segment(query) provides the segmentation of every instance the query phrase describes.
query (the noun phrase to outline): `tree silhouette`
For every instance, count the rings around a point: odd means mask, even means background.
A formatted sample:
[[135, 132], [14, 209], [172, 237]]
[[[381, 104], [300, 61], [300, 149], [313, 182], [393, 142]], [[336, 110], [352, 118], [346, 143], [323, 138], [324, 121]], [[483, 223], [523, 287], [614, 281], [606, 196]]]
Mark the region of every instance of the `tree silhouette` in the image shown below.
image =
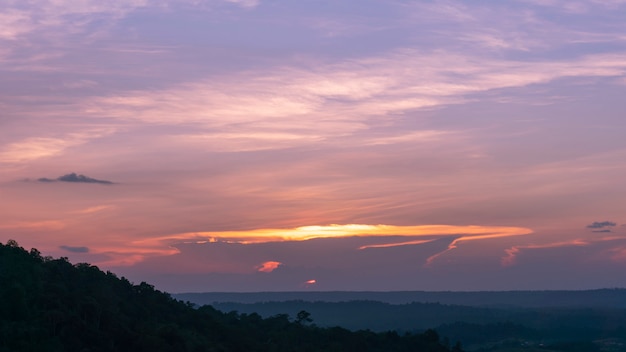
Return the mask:
[[314, 320], [310, 317], [312, 315], [308, 312], [304, 310], [301, 310], [301, 311], [297, 313], [295, 322], [298, 324], [303, 324], [310, 323]]
[[224, 351], [254, 351], [271, 352], [306, 351], [345, 351], [374, 352], [391, 351], [451, 352], [439, 342], [437, 333], [398, 335], [366, 331], [354, 332], [341, 328], [320, 328], [309, 324], [312, 320], [308, 311], [300, 310], [293, 323], [285, 313], [264, 319], [258, 314], [223, 313], [210, 306], [196, 307], [188, 302], [178, 301], [145, 282], [136, 285], [109, 272], [103, 272], [95, 266], [85, 263], [73, 264], [66, 258], [42, 258], [40, 252], [35, 249], [28, 252], [11, 239], [6, 245], [0, 245], [0, 352], [17, 351], [78, 351], [112, 352], [131, 351]]

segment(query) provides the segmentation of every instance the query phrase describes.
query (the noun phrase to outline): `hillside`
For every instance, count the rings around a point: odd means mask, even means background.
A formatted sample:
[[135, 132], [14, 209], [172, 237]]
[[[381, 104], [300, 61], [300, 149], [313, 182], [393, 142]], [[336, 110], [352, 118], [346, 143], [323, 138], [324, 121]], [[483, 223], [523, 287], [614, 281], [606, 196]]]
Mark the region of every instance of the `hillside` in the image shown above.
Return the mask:
[[136, 285], [110, 272], [103, 272], [96, 267], [85, 263], [72, 264], [65, 258], [55, 259], [43, 256], [35, 248], [28, 251], [18, 246], [15, 241], [8, 241], [6, 245], [0, 244], [0, 352], [17, 351], [250, 351], [408, 351], [439, 352], [460, 351], [460, 346], [451, 349], [441, 343], [435, 331], [399, 335], [394, 332], [376, 333], [369, 331], [352, 332], [341, 327], [321, 328], [311, 323], [307, 312], [298, 312], [294, 319], [283, 313], [264, 318], [257, 314], [223, 313], [207, 305], [195, 308], [193, 304], [180, 301], [144, 282]]
[[538, 348], [545, 352], [550, 351], [584, 352], [601, 351], [626, 351], [626, 309], [621, 308], [576, 306], [572, 307], [482, 307], [415, 302], [404, 304], [395, 304], [373, 301], [352, 301], [334, 302], [294, 300], [290, 301], [271, 301], [254, 303], [214, 302], [213, 307], [224, 312], [236, 312], [243, 314], [254, 312], [264, 317], [280, 314], [295, 314], [300, 310], [305, 310], [315, 316], [318, 326], [341, 326], [354, 331], [366, 329], [379, 332], [393, 330], [401, 333], [420, 331], [433, 326], [444, 339], [451, 341], [462, 341], [466, 351], [510, 351], [510, 347], [517, 351], [534, 351]]

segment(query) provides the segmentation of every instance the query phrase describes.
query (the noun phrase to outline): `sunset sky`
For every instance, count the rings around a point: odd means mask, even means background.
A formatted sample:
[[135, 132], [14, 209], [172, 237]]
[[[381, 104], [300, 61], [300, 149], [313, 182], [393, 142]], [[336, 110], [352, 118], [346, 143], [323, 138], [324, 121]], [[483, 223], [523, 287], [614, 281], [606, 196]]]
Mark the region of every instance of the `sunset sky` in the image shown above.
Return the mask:
[[14, 238], [23, 248], [37, 247], [44, 254], [93, 264], [136, 282], [146, 281], [168, 292], [320, 290], [497, 290], [626, 287], [626, 0], [411, 1], [407, 0], [0, 0], [0, 243]]

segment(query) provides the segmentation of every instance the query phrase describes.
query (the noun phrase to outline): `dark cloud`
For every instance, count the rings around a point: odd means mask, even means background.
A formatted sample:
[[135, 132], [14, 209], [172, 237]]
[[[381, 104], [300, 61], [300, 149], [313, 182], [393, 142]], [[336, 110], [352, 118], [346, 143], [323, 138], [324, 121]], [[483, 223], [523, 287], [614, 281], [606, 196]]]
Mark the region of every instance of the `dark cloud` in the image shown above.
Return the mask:
[[56, 182], [56, 180], [45, 178], [40, 178], [36, 181], [41, 182]]
[[[616, 223], [609, 221], [604, 221], [600, 222], [594, 222], [591, 224], [586, 226], [587, 228], [592, 229], [603, 229], [609, 227], [613, 227], [617, 225]], [[607, 231], [605, 232], [611, 232], [609, 231], [611, 230]]]
[[78, 246], [79, 247], [62, 245], [58, 247], [59, 248], [69, 252], [76, 253], [87, 253], [89, 252], [89, 248], [88, 247]]
[[605, 229], [603, 230], [597, 230], [591, 231], [594, 233], [608, 233], [613, 232], [609, 229]]
[[105, 180], [100, 180], [88, 177], [87, 176], [74, 173], [70, 173], [59, 177], [56, 179], [40, 178], [36, 181], [41, 182], [58, 182], [58, 181], [62, 182], [85, 183], [109, 184], [114, 184], [113, 182]]

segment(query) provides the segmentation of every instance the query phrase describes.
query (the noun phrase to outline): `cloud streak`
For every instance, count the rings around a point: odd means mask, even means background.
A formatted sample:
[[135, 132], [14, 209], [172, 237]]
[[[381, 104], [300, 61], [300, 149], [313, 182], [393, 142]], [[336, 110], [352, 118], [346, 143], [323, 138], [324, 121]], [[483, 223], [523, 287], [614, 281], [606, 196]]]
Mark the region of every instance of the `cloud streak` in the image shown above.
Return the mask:
[[58, 247], [61, 249], [69, 252], [76, 253], [89, 253], [89, 251], [90, 251], [88, 247], [80, 246], [69, 246], [63, 245]]
[[0, 164], [15, 165], [21, 165], [41, 159], [51, 158], [65, 153], [69, 149], [77, 147], [99, 138], [112, 134], [116, 129], [108, 127], [107, 128], [89, 129], [79, 132], [69, 133], [61, 137], [29, 137], [0, 147]]
[[[289, 229], [262, 229], [241, 231], [199, 232], [184, 233], [136, 240], [129, 243], [119, 243], [108, 241], [90, 247], [90, 253], [106, 255], [107, 259], [95, 264], [109, 266], [132, 266], [151, 258], [165, 257], [181, 254], [180, 246], [203, 245], [249, 246], [252, 248], [279, 243], [301, 243], [314, 240], [323, 240], [359, 239], [367, 240], [368, 244], [358, 244], [353, 247], [352, 251], [381, 250], [404, 246], [416, 246], [431, 243], [439, 239], [454, 238], [454, 248], [459, 242], [527, 235], [533, 232], [529, 229], [512, 227], [468, 226], [434, 225], [404, 226], [351, 224], [344, 225], [308, 226]], [[281, 260], [271, 260], [255, 266], [255, 271], [271, 273], [285, 262]]]
[[590, 229], [598, 229], [611, 228], [616, 226], [618, 225], [614, 222], [608, 221], [603, 221], [599, 222], [597, 221], [590, 224], [586, 226], [586, 227]]
[[116, 208], [116, 206], [110, 205], [98, 205], [100, 206], [95, 206], [71, 212], [73, 213], [78, 214], [91, 214], [114, 209]]
[[581, 239], [576, 239], [570, 241], [550, 243], [544, 244], [535, 244], [518, 246], [514, 246], [505, 250], [506, 255], [501, 259], [501, 265], [505, 267], [516, 265], [517, 257], [523, 250], [532, 249], [545, 249], [566, 247], [575, 246], [588, 246], [591, 242]]
[[11, 229], [15, 230], [19, 229], [38, 230], [60, 230], [66, 228], [66, 223], [62, 221], [58, 220], [42, 220], [40, 221], [27, 221], [13, 222], [5, 223], [0, 225], [0, 229]]
[[[95, 99], [82, 108], [92, 117], [109, 117], [158, 124], [176, 124], [195, 123], [210, 128], [225, 128], [234, 136], [255, 138], [255, 133], [248, 128], [241, 130], [240, 125], [251, 126], [258, 125], [261, 139], [293, 139], [297, 136], [313, 133], [326, 137], [350, 134], [363, 129], [371, 116], [384, 116], [389, 114], [464, 102], [473, 99], [473, 95], [499, 89], [524, 87], [570, 77], [621, 77], [626, 71], [626, 54], [596, 54], [564, 61], [529, 62], [493, 60], [444, 52], [426, 52], [414, 50], [403, 50], [387, 56], [328, 66], [316, 70], [280, 69], [271, 74], [248, 74], [225, 79], [184, 84], [171, 89], [145, 92], [133, 91], [123, 95]], [[219, 134], [207, 135], [220, 139]]]
[[[335, 224], [323, 226], [307, 226], [290, 229], [263, 229], [244, 231], [202, 232], [183, 233], [169, 237], [158, 238], [151, 240], [160, 242], [177, 241], [184, 239], [196, 239], [201, 238], [210, 242], [221, 241], [232, 243], [246, 244], [291, 241], [304, 241], [321, 238], [364, 237], [375, 236], [379, 237], [388, 236], [418, 237], [423, 236], [447, 236], [456, 235], [460, 237], [455, 241], [476, 240], [529, 234], [533, 231], [527, 228], [507, 227], [475, 226], [429, 225], [405, 226], [350, 224], [344, 225]], [[402, 242], [406, 245], [416, 243]]]
[[59, 177], [55, 179], [44, 178], [40, 178], [36, 181], [45, 183], [58, 182], [77, 183], [81, 183], [100, 184], [111, 185], [115, 183], [107, 180], [101, 180], [74, 173], [70, 173]]

